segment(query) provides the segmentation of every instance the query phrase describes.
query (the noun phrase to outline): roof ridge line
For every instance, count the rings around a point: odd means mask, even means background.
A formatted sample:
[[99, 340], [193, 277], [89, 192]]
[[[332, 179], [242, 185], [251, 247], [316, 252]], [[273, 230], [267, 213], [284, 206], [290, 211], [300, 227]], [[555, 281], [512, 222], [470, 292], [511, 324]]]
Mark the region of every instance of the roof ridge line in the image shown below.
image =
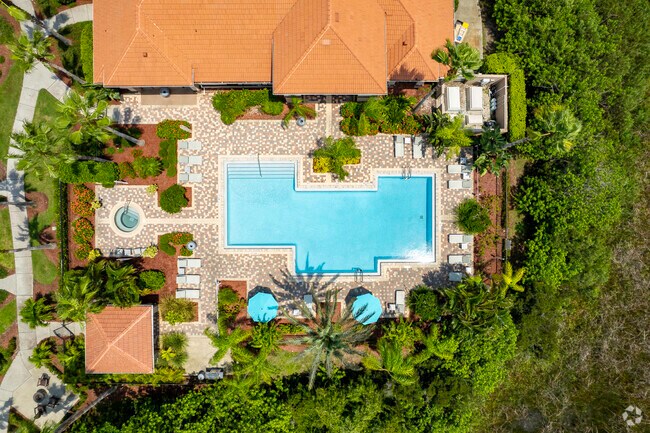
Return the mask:
[[[99, 355], [93, 365], [97, 365], [103, 358], [108, 352], [111, 348], [119, 350], [122, 354], [126, 355], [138, 363], [144, 366], [145, 365], [125, 351], [118, 347], [116, 343], [143, 318], [143, 317], [149, 311], [145, 310], [122, 332], [116, 336], [113, 340], [107, 343], [107, 347], [100, 356]], [[101, 331], [101, 325], [99, 328]]]
[[[345, 41], [338, 33], [333, 27], [332, 30], [337, 36], [341, 42], [348, 50], [362, 67], [366, 72], [379, 87], [383, 88], [382, 84], [376, 81], [375, 77], [372, 74], [366, 67], [364, 64], [354, 52], [348, 45]], [[386, 53], [384, 50], [384, 64], [386, 64]], [[384, 46], [386, 46], [385, 39], [385, 33], [384, 36]], [[384, 82], [384, 86], [386, 85]]]
[[112, 70], [112, 73], [109, 75], [108, 80], [105, 80], [104, 83], [109, 82], [111, 81], [113, 77], [116, 73], [120, 65], [126, 56], [134, 42], [136, 37], [139, 30], [138, 26], [136, 26], [136, 28], [130, 41], [126, 46], [122, 54]]
[[148, 313], [147, 309], [136, 317], [132, 322], [126, 329], [116, 336], [110, 344], [113, 345], [118, 341], [142, 319], [144, 315]]

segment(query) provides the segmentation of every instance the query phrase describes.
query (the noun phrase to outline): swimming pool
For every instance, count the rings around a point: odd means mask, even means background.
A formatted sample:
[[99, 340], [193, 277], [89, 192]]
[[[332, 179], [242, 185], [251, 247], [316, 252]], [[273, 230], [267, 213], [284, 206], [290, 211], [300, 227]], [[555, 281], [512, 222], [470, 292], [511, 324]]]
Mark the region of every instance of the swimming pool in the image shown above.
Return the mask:
[[434, 176], [416, 176], [406, 179], [396, 176], [379, 176], [377, 190], [296, 190], [294, 163], [232, 163], [227, 163], [226, 210], [226, 248], [295, 248], [296, 273], [354, 273], [357, 268], [366, 273], [378, 273], [380, 261], [433, 262], [433, 257]]

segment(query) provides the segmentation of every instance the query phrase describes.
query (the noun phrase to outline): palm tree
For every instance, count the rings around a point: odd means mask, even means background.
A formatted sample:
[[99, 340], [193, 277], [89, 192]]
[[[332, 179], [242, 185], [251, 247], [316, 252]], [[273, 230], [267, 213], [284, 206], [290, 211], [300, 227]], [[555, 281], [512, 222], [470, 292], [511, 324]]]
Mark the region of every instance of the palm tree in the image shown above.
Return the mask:
[[519, 284], [523, 277], [525, 273], [525, 268], [521, 268], [514, 272], [512, 266], [510, 262], [506, 261], [504, 266], [504, 270], [502, 274], [495, 276], [495, 281], [502, 286], [503, 290], [507, 290], [509, 289], [520, 292], [524, 292], [524, 287]]
[[501, 170], [508, 167], [511, 156], [506, 149], [506, 140], [498, 129], [490, 127], [484, 127], [478, 143], [477, 150], [478, 155], [473, 164], [477, 171], [482, 175], [489, 172], [499, 176]]
[[288, 104], [289, 110], [282, 122], [283, 128], [286, 128], [292, 118], [297, 118], [301, 117], [308, 118], [312, 118], [316, 116], [316, 111], [310, 107], [303, 105], [303, 99], [293, 96]]
[[403, 385], [413, 385], [417, 380], [415, 365], [413, 361], [413, 357], [403, 355], [403, 349], [396, 341], [383, 338], [378, 343], [379, 358], [372, 355], [365, 356], [362, 361], [364, 367], [370, 370], [383, 371], [387, 372], [396, 383]]
[[[314, 312], [302, 301], [298, 306], [307, 321], [299, 321], [287, 313], [287, 317], [293, 324], [302, 328], [304, 336], [287, 340], [289, 344], [305, 345], [306, 349], [300, 354], [299, 358], [313, 357], [309, 370], [309, 389], [313, 387], [318, 369], [323, 366], [328, 377], [332, 376], [335, 370], [335, 362], [347, 366], [351, 365], [346, 358], [353, 355], [361, 356], [364, 354], [355, 348], [368, 339], [372, 332], [373, 326], [363, 326], [352, 317], [352, 308], [347, 308], [338, 321], [333, 321], [336, 313], [338, 290], [329, 290], [324, 292], [323, 303], [314, 302]], [[317, 293], [312, 292], [313, 299], [318, 299]]]
[[20, 154], [11, 154], [9, 157], [21, 159], [17, 165], [18, 169], [27, 171], [35, 174], [40, 177], [47, 175], [54, 178], [58, 178], [61, 166], [70, 164], [77, 159], [68, 142], [61, 133], [45, 123], [35, 124], [27, 121], [24, 125], [23, 132], [12, 133], [11, 137], [14, 142], [11, 146], [20, 151]]
[[472, 79], [475, 71], [479, 69], [482, 63], [478, 50], [465, 43], [455, 44], [447, 38], [444, 49], [440, 48], [436, 49], [432, 54], [432, 59], [439, 63], [448, 66], [449, 70], [445, 81], [450, 81], [460, 76], [466, 79]]
[[226, 354], [230, 349], [233, 360], [237, 362], [247, 361], [252, 354], [245, 348], [241, 344], [250, 338], [252, 332], [240, 328], [236, 328], [229, 333], [227, 328], [223, 327], [225, 329], [220, 329], [218, 333], [213, 332], [208, 329], [205, 330], [205, 335], [209, 337], [213, 345], [217, 347], [217, 351], [211, 359], [210, 363], [215, 364], [222, 360]]
[[88, 268], [96, 266], [104, 270], [106, 278], [104, 283], [102, 296], [114, 305], [122, 308], [129, 307], [138, 303], [140, 295], [140, 290], [138, 286], [137, 271], [132, 265], [121, 265], [119, 262], [102, 260], [98, 262], [93, 262]]
[[78, 126], [79, 128], [70, 134], [70, 139], [73, 143], [78, 144], [88, 141], [93, 140], [105, 143], [114, 135], [140, 146], [145, 144], [144, 140], [136, 139], [115, 129], [110, 127], [112, 123], [111, 119], [105, 115], [108, 107], [108, 99], [112, 96], [105, 91], [89, 90], [82, 95], [74, 91], [70, 92], [64, 101], [58, 108], [62, 116], [59, 120], [59, 126], [64, 127], [71, 127]]
[[77, 336], [73, 340], [69, 340], [65, 341], [63, 351], [57, 354], [58, 359], [66, 368], [72, 364], [78, 361], [84, 357], [85, 342], [82, 337]]
[[0, 4], [5, 8], [12, 17], [18, 21], [30, 21], [35, 25], [41, 28], [66, 45], [69, 46], [72, 44], [70, 40], [64, 37], [52, 28], [47, 28], [45, 24], [42, 20], [26, 11], [15, 6], [10, 6], [0, 0]]
[[28, 360], [38, 368], [52, 364], [51, 358], [54, 352], [54, 343], [48, 339], [44, 340], [37, 344], [33, 350], [32, 354]]
[[451, 119], [448, 114], [433, 113], [431, 116], [427, 115], [423, 116], [428, 142], [436, 152], [438, 156], [444, 153], [447, 159], [451, 159], [458, 156], [462, 148], [471, 145], [470, 132], [464, 128], [463, 120], [459, 115]]
[[535, 110], [533, 122], [534, 126], [528, 129], [528, 136], [522, 139], [506, 144], [503, 149], [508, 149], [517, 145], [527, 142], [545, 139], [549, 144], [554, 144], [557, 151], [569, 151], [574, 145], [574, 141], [578, 136], [582, 128], [582, 124], [569, 109], [561, 105], [546, 105]]
[[21, 319], [28, 324], [31, 329], [41, 326], [47, 326], [48, 322], [52, 320], [54, 307], [45, 303], [45, 298], [40, 298], [35, 301], [31, 298], [28, 298], [25, 302], [20, 312]]
[[84, 80], [66, 69], [52, 62], [54, 55], [50, 52], [51, 42], [40, 30], [34, 30], [31, 40], [26, 34], [22, 34], [8, 45], [8, 47], [12, 54], [12, 59], [26, 72], [31, 70], [35, 65], [38, 60], [51, 69], [61, 72], [81, 84], [87, 84]]
[[78, 271], [69, 271], [64, 275], [62, 285], [59, 290], [55, 293], [55, 298], [57, 302], [57, 314], [63, 320], [67, 320], [75, 322], [85, 322], [87, 313], [99, 313], [103, 308], [99, 295], [99, 291], [101, 282], [93, 281], [88, 275], [84, 275]]

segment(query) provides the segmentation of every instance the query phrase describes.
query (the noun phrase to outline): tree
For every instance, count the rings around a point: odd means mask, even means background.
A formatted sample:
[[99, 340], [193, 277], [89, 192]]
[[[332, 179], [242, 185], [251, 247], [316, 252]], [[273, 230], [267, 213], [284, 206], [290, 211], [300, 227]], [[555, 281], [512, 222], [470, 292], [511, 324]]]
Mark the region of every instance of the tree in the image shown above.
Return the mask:
[[44, 367], [52, 364], [51, 358], [54, 353], [55, 346], [52, 340], [46, 339], [37, 344], [34, 348], [32, 354], [28, 360], [38, 368]]
[[68, 271], [64, 275], [61, 287], [55, 294], [55, 298], [57, 302], [57, 314], [63, 320], [67, 320], [75, 322], [85, 322], [87, 313], [99, 313], [103, 308], [101, 300], [99, 296], [100, 288], [97, 281], [92, 280], [88, 275], [78, 271]]
[[427, 134], [427, 140], [439, 156], [445, 153], [446, 159], [451, 159], [457, 157], [460, 153], [461, 149], [471, 145], [470, 132], [464, 128], [462, 117], [457, 116], [452, 119], [448, 114], [434, 113], [431, 115], [422, 116], [425, 124], [425, 130]]
[[247, 359], [247, 351], [241, 344], [250, 338], [251, 334], [250, 330], [245, 330], [241, 328], [236, 328], [229, 332], [227, 328], [223, 328], [216, 333], [207, 329], [205, 331], [205, 335], [209, 337], [212, 343], [217, 349], [217, 351], [211, 359], [211, 363], [215, 364], [222, 360], [226, 353], [230, 350], [234, 361], [239, 361]]
[[293, 96], [288, 104], [289, 108], [288, 112], [283, 119], [282, 124], [283, 128], [288, 127], [289, 123], [292, 118], [297, 118], [301, 117], [308, 118], [314, 118], [316, 115], [316, 111], [310, 107], [303, 105], [303, 99]]
[[34, 30], [31, 40], [26, 34], [22, 34], [8, 45], [8, 47], [12, 54], [12, 58], [20, 68], [26, 72], [31, 70], [35, 66], [37, 61], [44, 63], [49, 68], [64, 74], [81, 84], [87, 84], [84, 80], [66, 69], [52, 62], [54, 55], [50, 52], [51, 42], [40, 30]]
[[511, 156], [506, 147], [506, 140], [498, 129], [484, 126], [483, 130], [478, 142], [477, 151], [478, 155], [473, 164], [476, 170], [482, 175], [489, 172], [498, 176], [503, 169], [508, 167]]
[[31, 329], [41, 326], [47, 326], [47, 323], [53, 319], [53, 313], [54, 307], [45, 303], [45, 298], [40, 298], [35, 301], [31, 298], [28, 298], [25, 302], [20, 312], [21, 319], [28, 324]]
[[26, 11], [15, 6], [10, 6], [0, 0], [0, 4], [5, 7], [9, 14], [18, 21], [29, 21], [49, 33], [57, 39], [69, 47], [72, 44], [70, 40], [64, 37], [60, 34], [53, 28], [48, 28], [43, 21], [36, 16], [31, 14]]
[[361, 155], [361, 151], [356, 147], [356, 143], [352, 137], [348, 137], [337, 139], [330, 137], [324, 137], [322, 146], [313, 152], [313, 158], [326, 158], [329, 162], [329, 171], [337, 175], [340, 180], [344, 180], [349, 173], [344, 169], [344, 165], [353, 161], [357, 162]]
[[11, 137], [14, 142], [11, 146], [20, 151], [20, 154], [11, 154], [10, 157], [17, 158], [21, 158], [16, 167], [39, 176], [49, 176], [55, 178], [59, 178], [61, 167], [65, 165], [69, 165], [77, 159], [68, 142], [60, 131], [54, 129], [49, 125], [45, 123], [41, 123], [37, 125], [30, 122], [25, 122], [23, 132], [12, 133]]
[[[335, 362], [344, 366], [351, 366], [346, 357], [353, 355], [360, 356], [364, 354], [355, 348], [365, 341], [371, 334], [373, 326], [363, 326], [352, 317], [352, 308], [346, 308], [339, 320], [333, 321], [336, 313], [338, 290], [326, 290], [322, 302], [314, 302], [314, 312], [303, 302], [297, 304], [306, 321], [299, 321], [291, 315], [286, 315], [292, 324], [300, 327], [305, 335], [301, 337], [289, 339], [288, 344], [306, 345], [306, 349], [298, 356], [300, 360], [311, 356], [312, 360], [309, 369], [309, 389], [313, 387], [319, 367], [323, 366], [328, 377], [332, 376], [335, 370]], [[313, 299], [318, 299], [317, 293], [312, 292]]]
[[511, 289], [518, 292], [522, 292], [525, 288], [519, 284], [523, 278], [525, 272], [525, 268], [521, 268], [514, 272], [511, 264], [509, 261], [505, 261], [504, 270], [502, 274], [495, 276], [495, 282], [502, 286], [503, 289], [506, 290]]
[[82, 95], [74, 91], [71, 91], [58, 109], [62, 116], [58, 121], [59, 126], [67, 128], [79, 127], [70, 134], [70, 140], [75, 144], [91, 141], [97, 141], [105, 144], [112, 136], [118, 136], [140, 146], [145, 144], [144, 140], [136, 139], [115, 129], [110, 127], [112, 123], [111, 119], [105, 114], [108, 107], [108, 100], [112, 94], [98, 90], [88, 90]]
[[482, 206], [474, 199], [466, 199], [457, 206], [456, 213], [456, 223], [461, 230], [468, 234], [477, 234], [485, 232], [491, 224], [490, 216], [488, 210]]
[[137, 273], [134, 266], [127, 264], [125, 265], [115, 261], [111, 261], [101, 260], [103, 261], [93, 262], [89, 264], [88, 268], [97, 266], [104, 270], [105, 278], [102, 295], [106, 300], [116, 306], [124, 308], [137, 304], [139, 302], [140, 292], [138, 285]]
[[472, 79], [475, 71], [479, 69], [482, 63], [479, 52], [467, 43], [454, 44], [447, 38], [444, 49], [440, 48], [436, 49], [432, 54], [432, 59], [439, 63], [448, 66], [449, 70], [445, 81], [450, 81], [460, 76], [466, 79]]
[[187, 346], [188, 342], [187, 337], [185, 334], [178, 332], [170, 332], [172, 333], [167, 333], [162, 336], [161, 351], [160, 353], [162, 366], [170, 366], [176, 368], [182, 369], [184, 364], [187, 360], [188, 357], [187, 352]]

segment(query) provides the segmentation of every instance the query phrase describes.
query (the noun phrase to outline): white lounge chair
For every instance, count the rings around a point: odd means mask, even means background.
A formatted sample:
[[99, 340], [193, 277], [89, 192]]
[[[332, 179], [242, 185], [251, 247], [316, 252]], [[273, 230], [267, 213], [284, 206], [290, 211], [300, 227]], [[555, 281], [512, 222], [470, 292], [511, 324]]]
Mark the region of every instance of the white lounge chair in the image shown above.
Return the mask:
[[199, 258], [187, 258], [189, 259], [185, 259], [187, 269], [188, 268], [200, 268], [201, 266], [201, 259]]
[[461, 165], [454, 164], [452, 165], [448, 165], [447, 168], [447, 173], [452, 174], [461, 174], [463, 170], [463, 166]]
[[202, 148], [202, 143], [199, 141], [188, 141], [187, 144], [187, 149], [190, 150], [201, 150]]
[[186, 274], [185, 276], [185, 280], [187, 284], [200, 284], [201, 280], [200, 275], [196, 274]]
[[448, 263], [451, 264], [460, 264], [467, 265], [471, 264], [471, 256], [469, 255], [455, 255], [451, 254], [453, 255], [448, 255]]
[[178, 148], [181, 149], [187, 149], [188, 147], [188, 142], [186, 141], [178, 141]]
[[460, 234], [450, 234], [449, 233], [448, 238], [449, 243], [454, 243], [459, 244], [466, 243], [470, 243], [474, 240], [472, 235]]
[[177, 267], [179, 268], [183, 268], [187, 267], [187, 259], [183, 258], [178, 258], [177, 261]]
[[200, 289], [194, 289], [184, 288], [182, 289], [178, 289], [176, 292], [176, 298], [185, 299], [199, 299], [200, 297]]
[[451, 189], [470, 189], [472, 186], [472, 181], [470, 180], [449, 180], [448, 183], [448, 188]]
[[395, 303], [396, 309], [398, 313], [403, 314], [405, 310], [405, 294], [404, 290], [396, 290], [395, 293]]
[[180, 183], [185, 183], [189, 181], [189, 174], [184, 172], [178, 174], [178, 179]]
[[404, 137], [402, 136], [397, 136], [397, 135], [393, 137], [394, 139], [394, 156], [397, 157], [404, 157]]
[[182, 155], [178, 157], [178, 163], [181, 164], [187, 164], [189, 161], [189, 157], [184, 155]]
[[448, 277], [450, 282], [458, 282], [462, 281], [463, 275], [463, 273], [459, 272], [449, 272], [449, 273]]
[[467, 111], [483, 111], [483, 88], [476, 86], [469, 86], [466, 91], [467, 99]]
[[481, 127], [483, 123], [483, 118], [482, 114], [471, 114], [471, 113], [466, 115], [466, 125], [469, 126], [474, 126]]
[[460, 96], [460, 87], [446, 87], [446, 112], [458, 113], [461, 109]]
[[188, 165], [201, 165], [202, 163], [202, 156], [198, 155], [190, 155], [188, 158]]
[[200, 173], [189, 173], [188, 176], [188, 182], [193, 183], [201, 183], [202, 181], [202, 174]]
[[422, 137], [416, 136], [414, 140], [413, 147], [413, 158], [418, 159], [420, 159], [424, 157], [425, 147], [424, 149], [423, 141], [424, 141]]

